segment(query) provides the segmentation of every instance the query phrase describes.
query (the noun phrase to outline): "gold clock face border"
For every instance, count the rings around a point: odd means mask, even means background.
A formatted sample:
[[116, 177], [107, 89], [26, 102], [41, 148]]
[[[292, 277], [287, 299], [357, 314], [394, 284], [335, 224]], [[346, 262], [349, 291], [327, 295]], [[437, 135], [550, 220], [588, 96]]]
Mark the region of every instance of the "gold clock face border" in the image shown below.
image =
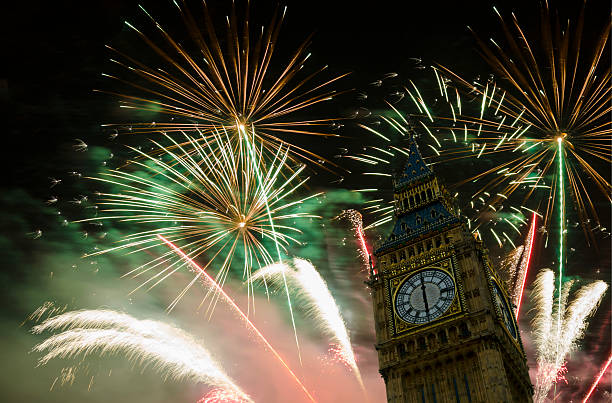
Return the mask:
[[[452, 273], [445, 269], [444, 268], [432, 265], [420, 268], [405, 275], [398, 284], [395, 289], [392, 296], [392, 305], [394, 316], [398, 318], [402, 321], [412, 326], [424, 326], [428, 325], [445, 316], [446, 312], [451, 308], [456, 298], [458, 293], [457, 288], [457, 283]], [[395, 302], [397, 297], [398, 293], [402, 287], [409, 279], [413, 277], [419, 273], [428, 270], [436, 270], [441, 271], [448, 275], [453, 283], [453, 287], [454, 291], [453, 296], [451, 303], [447, 309], [439, 316], [428, 322], [421, 324], [414, 324], [404, 320], [401, 317], [397, 311]]]
[[[457, 281], [456, 268], [457, 267], [455, 255], [453, 254], [444, 257], [434, 262], [429, 263], [416, 269], [400, 273], [388, 279], [387, 282], [388, 291], [387, 293], [390, 324], [393, 331], [393, 337], [421, 330], [424, 330], [454, 318], [464, 313], [464, 307], [463, 288], [461, 283]], [[452, 303], [446, 311], [439, 317], [430, 322], [423, 324], [411, 324], [403, 320], [397, 313], [394, 301], [401, 286], [410, 277], [420, 272], [429, 269], [434, 269], [443, 271], [450, 276], [455, 286], [455, 292]]]

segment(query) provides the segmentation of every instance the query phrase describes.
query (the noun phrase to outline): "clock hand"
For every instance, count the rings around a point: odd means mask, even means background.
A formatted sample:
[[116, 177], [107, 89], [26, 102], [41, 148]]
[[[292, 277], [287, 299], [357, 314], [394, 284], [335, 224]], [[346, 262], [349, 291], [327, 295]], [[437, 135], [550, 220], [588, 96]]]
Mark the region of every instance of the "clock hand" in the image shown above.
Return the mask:
[[429, 316], [429, 308], [427, 299], [425, 283], [424, 282], [424, 278], [422, 272], [420, 277], [421, 279], [421, 286], [425, 308], [427, 316]]

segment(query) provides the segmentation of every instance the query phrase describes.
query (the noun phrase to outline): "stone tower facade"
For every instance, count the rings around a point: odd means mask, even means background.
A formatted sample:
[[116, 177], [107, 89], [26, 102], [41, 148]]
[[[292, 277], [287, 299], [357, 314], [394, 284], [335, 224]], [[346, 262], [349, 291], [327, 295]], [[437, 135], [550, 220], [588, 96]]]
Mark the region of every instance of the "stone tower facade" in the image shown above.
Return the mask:
[[385, 242], [375, 250], [376, 270], [372, 269], [368, 283], [372, 292], [380, 372], [385, 382], [388, 402], [441, 403], [472, 403], [532, 402], [533, 387], [530, 381], [526, 359], [514, 313], [504, 285], [493, 267], [481, 242], [474, 238], [457, 216], [452, 199], [432, 171], [424, 162], [415, 142], [410, 140], [407, 160], [402, 172], [394, 177], [395, 223], [391, 234]]

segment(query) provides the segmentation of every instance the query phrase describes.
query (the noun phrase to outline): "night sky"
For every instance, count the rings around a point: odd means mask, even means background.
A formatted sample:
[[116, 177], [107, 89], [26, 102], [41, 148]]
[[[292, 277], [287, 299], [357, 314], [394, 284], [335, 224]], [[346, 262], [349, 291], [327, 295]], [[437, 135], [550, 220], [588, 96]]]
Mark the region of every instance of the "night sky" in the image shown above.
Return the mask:
[[[298, 393], [262, 348], [236, 349], [254, 340], [236, 330], [230, 314], [220, 309], [210, 323], [191, 308], [198, 303], [198, 296], [191, 296], [169, 317], [163, 310], [173, 296], [172, 284], [128, 296], [139, 282], [120, 278], [138, 259], [112, 255], [93, 261], [79, 258], [94, 245], [78, 224], [61, 225], [82, 217], [83, 211], [71, 201], [92, 190], [80, 177], [99, 170], [112, 153], [122, 155], [123, 136], [112, 140], [100, 124], [135, 120], [118, 106], [115, 97], [94, 93], [93, 89], [113, 90], [113, 84], [100, 75], [114, 68], [108, 60], [111, 54], [103, 45], [110, 44], [147, 62], [150, 52], [124, 24], [125, 19], [138, 26], [147, 24], [137, 6], [141, 4], [180, 39], [182, 23], [169, 2], [147, 1], [15, 2], [4, 6], [2, 29], [3, 62], [0, 66], [0, 101], [8, 124], [3, 125], [3, 179], [0, 189], [3, 256], [0, 328], [5, 338], [2, 347], [4, 374], [0, 386], [8, 401], [115, 401], [152, 402], [196, 401], [206, 390], [189, 383], [162, 382], [155, 372], [135, 369], [117, 357], [92, 362], [90, 372], [69, 385], [48, 390], [63, 366], [36, 367], [36, 355], [29, 352], [41, 338], [29, 334], [27, 316], [46, 300], [75, 309], [107, 307], [125, 311], [137, 317], [169, 321], [211, 342], [209, 346], [233, 377], [258, 401], [292, 401]], [[351, 72], [350, 76], [338, 82], [334, 88], [348, 91], [324, 107], [316, 106], [311, 113], [347, 117], [368, 104], [357, 100], [357, 92], [379, 91], [369, 85], [391, 71], [399, 74], [398, 80], [423, 77], [414, 59], [446, 65], [468, 77], [487, 76], [491, 71], [481, 59], [467, 24], [486, 38], [500, 33], [492, 8], [494, 4], [505, 13], [515, 9], [523, 25], [533, 29], [537, 20], [537, 2], [443, 1], [404, 2], [380, 1], [370, 2], [316, 1], [290, 1], [278, 46], [278, 62], [313, 32], [309, 69], [329, 64], [328, 76]], [[384, 387], [378, 374], [368, 296], [348, 226], [330, 225], [320, 246], [327, 249], [329, 264], [321, 270], [343, 310], [372, 402], [384, 402]], [[563, 401], [580, 401], [602, 363], [610, 353], [610, 295], [609, 291], [587, 330], [579, 352], [570, 358]], [[355, 381], [341, 365], [321, 364], [327, 345], [312, 331], [304, 331], [304, 352], [311, 357], [300, 372], [324, 402], [360, 400]], [[610, 281], [610, 237], [598, 233], [599, 251], [587, 246], [578, 228], [569, 238], [568, 274], [577, 279]], [[295, 362], [291, 330], [284, 312], [262, 296], [257, 302], [263, 330], [267, 330], [282, 351]], [[341, 185], [329, 186], [336, 176], [325, 171], [313, 169], [312, 189], [329, 191], [331, 195], [319, 214], [330, 219], [349, 204]], [[338, 140], [301, 139], [302, 144], [330, 159], [343, 144], [358, 145], [360, 133], [348, 118]], [[599, 28], [610, 15], [609, 2], [588, 2], [586, 19]], [[251, 20], [265, 22], [278, 3], [253, 0]], [[537, 241], [534, 268], [554, 267], [554, 256]], [[611, 401], [609, 371], [591, 402]], [[610, 223], [610, 207], [598, 193], [597, 204], [603, 223]], [[563, 18], [575, 15], [581, 1], [569, 1], [560, 6]], [[208, 3], [213, 15], [223, 16], [228, 2], [218, 0]], [[73, 150], [78, 138], [90, 145], [87, 153]], [[491, 242], [490, 247], [494, 260], [505, 254]], [[437, 172], [451, 183], [457, 172]], [[586, 43], [595, 36], [588, 26], [585, 32]], [[528, 326], [527, 316], [521, 323], [523, 334]], [[53, 196], [60, 198], [58, 203], [44, 203]], [[94, 373], [96, 381], [89, 392], [87, 388]], [[530, 355], [528, 363], [533, 371], [535, 363]], [[61, 183], [52, 187], [52, 179], [61, 179]], [[236, 281], [234, 291], [238, 296], [240, 283]], [[609, 181], [609, 166], [603, 169]], [[526, 342], [528, 353], [534, 349]]]

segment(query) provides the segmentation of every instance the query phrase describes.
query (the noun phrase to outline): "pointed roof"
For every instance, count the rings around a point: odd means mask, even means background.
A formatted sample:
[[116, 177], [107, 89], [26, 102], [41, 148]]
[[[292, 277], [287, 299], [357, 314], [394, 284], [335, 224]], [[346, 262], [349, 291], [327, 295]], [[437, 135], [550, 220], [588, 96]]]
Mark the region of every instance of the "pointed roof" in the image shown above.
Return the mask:
[[[408, 211], [396, 214], [396, 218], [392, 232], [386, 240], [374, 253], [377, 256], [401, 245], [427, 234], [441, 231], [460, 222], [458, 218], [452, 210], [452, 205], [450, 200], [443, 194], [430, 199], [426, 202]], [[393, 181], [395, 193], [399, 193], [409, 187], [418, 186], [420, 182], [435, 178], [433, 170], [425, 163], [416, 143], [414, 136], [410, 136], [407, 151], [407, 157], [403, 169], [395, 175]]]
[[401, 172], [394, 177], [394, 190], [398, 191], [410, 184], [433, 174], [433, 172], [425, 163], [416, 143], [413, 136], [410, 136], [408, 148], [408, 156]]

